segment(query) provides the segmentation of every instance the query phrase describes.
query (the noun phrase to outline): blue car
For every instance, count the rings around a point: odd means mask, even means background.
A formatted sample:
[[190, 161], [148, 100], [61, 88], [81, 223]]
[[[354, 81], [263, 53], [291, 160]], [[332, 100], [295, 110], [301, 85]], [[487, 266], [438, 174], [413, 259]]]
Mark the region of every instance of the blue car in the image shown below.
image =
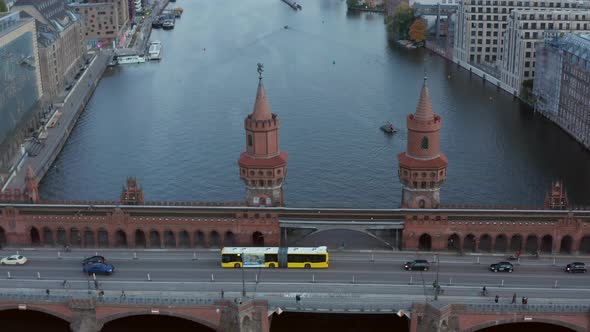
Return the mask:
[[83, 272], [87, 273], [88, 274], [102, 274], [109, 275], [113, 273], [114, 271], [114, 266], [108, 264], [102, 263], [88, 263], [90, 264], [86, 264], [83, 268]]

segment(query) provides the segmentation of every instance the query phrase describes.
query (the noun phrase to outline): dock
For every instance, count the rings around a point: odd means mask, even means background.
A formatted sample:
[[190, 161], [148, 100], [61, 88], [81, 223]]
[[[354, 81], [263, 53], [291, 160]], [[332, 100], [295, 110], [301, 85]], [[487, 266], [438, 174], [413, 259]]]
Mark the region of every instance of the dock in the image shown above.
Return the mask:
[[297, 11], [298, 10], [302, 10], [302, 6], [299, 4], [293, 1], [289, 0], [281, 0], [288, 5], [293, 9]]

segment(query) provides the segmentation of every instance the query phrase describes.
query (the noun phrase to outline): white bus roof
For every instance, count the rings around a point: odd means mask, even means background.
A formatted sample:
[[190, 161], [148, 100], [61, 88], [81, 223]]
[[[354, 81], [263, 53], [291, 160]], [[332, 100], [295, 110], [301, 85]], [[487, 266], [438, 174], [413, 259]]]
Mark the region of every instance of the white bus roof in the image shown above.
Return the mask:
[[[267, 254], [278, 254], [279, 248], [277, 247], [223, 247], [222, 250], [222, 254], [236, 254], [241, 253], [254, 254], [258, 254], [262, 253]], [[288, 247], [288, 254], [299, 253], [304, 254], [323, 253], [327, 252], [327, 246], [323, 246], [319, 247]]]

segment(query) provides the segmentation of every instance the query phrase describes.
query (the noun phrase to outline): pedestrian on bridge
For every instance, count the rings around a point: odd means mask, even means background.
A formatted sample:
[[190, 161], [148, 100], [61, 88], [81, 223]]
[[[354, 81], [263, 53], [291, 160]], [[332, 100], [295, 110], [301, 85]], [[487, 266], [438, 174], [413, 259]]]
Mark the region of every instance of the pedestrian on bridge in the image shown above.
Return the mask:
[[515, 292], [513, 295], [511, 304], [516, 304], [516, 299], [517, 295]]
[[48, 289], [46, 289], [46, 294], [48, 298], [50, 295], [50, 290]]
[[499, 295], [496, 295], [495, 298], [495, 303], [498, 303], [499, 301]]
[[224, 291], [222, 288], [220, 293], [221, 295], [221, 299], [225, 298], [224, 297]]
[[301, 297], [298, 293], [295, 298], [296, 298], [296, 303], [299, 304], [300, 304], [301, 298]]

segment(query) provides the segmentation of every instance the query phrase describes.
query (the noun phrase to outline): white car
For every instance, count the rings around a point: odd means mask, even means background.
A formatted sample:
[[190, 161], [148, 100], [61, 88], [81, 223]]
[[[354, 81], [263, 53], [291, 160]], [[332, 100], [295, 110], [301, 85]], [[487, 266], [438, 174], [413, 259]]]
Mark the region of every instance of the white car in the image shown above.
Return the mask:
[[25, 256], [19, 255], [13, 255], [4, 258], [0, 260], [0, 264], [3, 265], [22, 265], [26, 263], [27, 262], [27, 258]]

